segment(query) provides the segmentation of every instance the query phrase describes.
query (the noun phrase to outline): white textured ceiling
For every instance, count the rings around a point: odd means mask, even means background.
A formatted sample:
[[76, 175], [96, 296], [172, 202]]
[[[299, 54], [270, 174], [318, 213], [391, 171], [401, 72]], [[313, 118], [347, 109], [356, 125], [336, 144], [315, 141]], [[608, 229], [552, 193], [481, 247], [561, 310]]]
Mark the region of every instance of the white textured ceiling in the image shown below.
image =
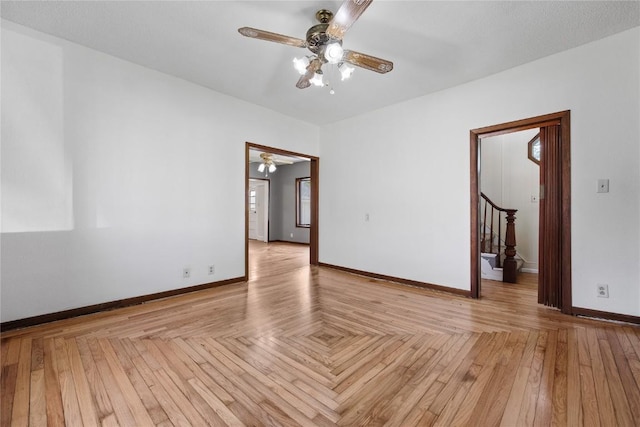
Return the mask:
[[318, 124], [329, 123], [476, 79], [640, 25], [640, 3], [636, 1], [513, 1], [501, 2], [479, 1], [405, 1], [375, 0], [344, 37], [344, 47], [393, 61], [395, 70], [383, 75], [357, 68], [351, 81], [336, 84], [334, 96], [325, 89], [313, 87], [302, 90], [295, 87], [298, 76], [291, 66], [292, 58], [308, 51], [303, 49], [241, 37], [236, 28], [249, 26], [304, 39], [306, 30], [315, 23], [314, 14], [320, 7], [336, 11], [342, 1], [43, 1], [3, 1], [1, 5], [2, 18], [198, 84], [305, 121]]

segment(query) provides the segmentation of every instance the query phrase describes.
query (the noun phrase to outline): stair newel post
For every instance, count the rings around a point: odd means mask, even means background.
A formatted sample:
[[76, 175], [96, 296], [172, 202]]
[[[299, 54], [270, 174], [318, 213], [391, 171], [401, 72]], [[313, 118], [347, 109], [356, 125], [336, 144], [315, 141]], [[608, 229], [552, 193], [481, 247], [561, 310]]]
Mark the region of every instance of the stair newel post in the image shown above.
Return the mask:
[[503, 282], [516, 283], [517, 273], [517, 263], [515, 259], [516, 251], [515, 218], [516, 220], [515, 214], [518, 210], [510, 209], [506, 209], [506, 224], [505, 247], [505, 258], [503, 266]]

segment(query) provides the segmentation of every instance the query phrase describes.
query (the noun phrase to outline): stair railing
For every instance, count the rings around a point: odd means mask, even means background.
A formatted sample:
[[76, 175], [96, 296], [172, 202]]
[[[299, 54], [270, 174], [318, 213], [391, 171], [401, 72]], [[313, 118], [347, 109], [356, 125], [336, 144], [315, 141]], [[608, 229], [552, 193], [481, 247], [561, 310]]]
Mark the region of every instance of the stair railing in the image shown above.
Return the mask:
[[[481, 196], [484, 201], [483, 218], [483, 224], [481, 240], [481, 251], [485, 253], [492, 253], [496, 254], [496, 267], [503, 267], [503, 282], [516, 283], [517, 275], [517, 262], [515, 258], [516, 253], [515, 216], [517, 209], [510, 209], [499, 207], [482, 192]], [[506, 227], [504, 241], [505, 248], [504, 253], [505, 257], [503, 262], [501, 259], [502, 249], [502, 227], [501, 214], [505, 213]], [[495, 233], [494, 222], [495, 217], [497, 221], [497, 234]], [[487, 228], [487, 215], [489, 215], [489, 228]], [[495, 242], [495, 236], [497, 236], [497, 245]]]

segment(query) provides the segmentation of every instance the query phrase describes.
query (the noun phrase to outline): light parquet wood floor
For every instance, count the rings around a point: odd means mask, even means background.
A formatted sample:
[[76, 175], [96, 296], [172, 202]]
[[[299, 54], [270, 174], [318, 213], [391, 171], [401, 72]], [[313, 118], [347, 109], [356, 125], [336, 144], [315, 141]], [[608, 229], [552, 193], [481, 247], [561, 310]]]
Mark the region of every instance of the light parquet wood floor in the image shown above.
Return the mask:
[[193, 293], [142, 305], [6, 333], [2, 337], [1, 425], [106, 425], [138, 426], [159, 425], [284, 425], [327, 426], [378, 425], [401, 426], [426, 425], [452, 426], [457, 425], [490, 426], [566, 425], [639, 426], [640, 422], [640, 327], [571, 317], [536, 304], [535, 276], [525, 275], [521, 285], [483, 282], [484, 299], [477, 301], [444, 293], [393, 284], [308, 265], [308, 248], [300, 245], [251, 243], [250, 282]]

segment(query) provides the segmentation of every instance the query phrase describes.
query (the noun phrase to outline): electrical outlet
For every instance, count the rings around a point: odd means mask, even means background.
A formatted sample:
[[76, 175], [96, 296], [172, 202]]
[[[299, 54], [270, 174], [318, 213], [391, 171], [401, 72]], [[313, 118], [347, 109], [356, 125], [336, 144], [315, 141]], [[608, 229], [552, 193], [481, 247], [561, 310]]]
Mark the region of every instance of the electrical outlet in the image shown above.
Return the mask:
[[290, 238], [293, 238], [293, 233], [290, 233]]
[[209, 265], [208, 270], [208, 274], [211, 275], [215, 274], [215, 265]]
[[183, 268], [183, 275], [182, 277], [186, 279], [186, 278], [190, 278], [191, 270], [191, 268], [190, 267], [187, 267]]
[[606, 284], [597, 284], [597, 296], [601, 298], [609, 298], [609, 292], [608, 285]]

